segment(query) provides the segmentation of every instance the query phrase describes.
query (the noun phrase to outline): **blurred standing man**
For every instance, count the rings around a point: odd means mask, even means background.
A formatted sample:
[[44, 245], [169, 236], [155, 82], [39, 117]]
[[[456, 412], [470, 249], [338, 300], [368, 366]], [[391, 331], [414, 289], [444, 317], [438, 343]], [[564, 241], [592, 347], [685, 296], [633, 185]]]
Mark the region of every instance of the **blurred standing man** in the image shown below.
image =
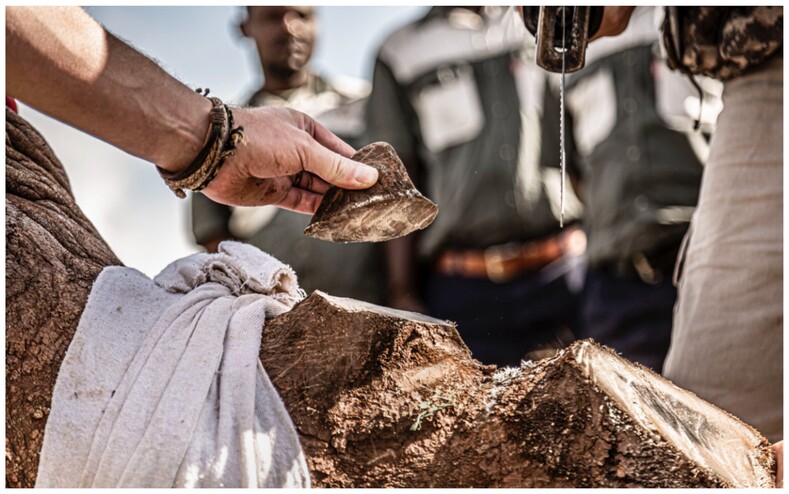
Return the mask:
[[[583, 269], [577, 256], [583, 249], [583, 233], [572, 224], [580, 215], [580, 204], [568, 190], [564, 230], [559, 227], [560, 185], [558, 131], [558, 104], [547, 88], [545, 75], [523, 53], [525, 28], [515, 10], [498, 7], [434, 7], [422, 18], [395, 32], [382, 44], [375, 63], [372, 92], [367, 107], [368, 140], [385, 140], [394, 146], [418, 187], [440, 206], [440, 213], [433, 224], [418, 236], [413, 235], [387, 243], [389, 302], [393, 307], [421, 311], [457, 322], [460, 334], [476, 358], [487, 364], [517, 365], [527, 352], [571, 342]], [[549, 121], [542, 126], [543, 114]]]
[[[704, 159], [708, 151], [707, 140], [692, 128], [698, 109], [686, 107], [685, 102], [698, 102], [696, 90], [683, 75], [670, 71], [661, 57], [656, 15], [663, 11], [654, 7], [637, 7], [626, 30], [617, 38], [606, 38], [589, 45], [584, 69], [567, 77], [566, 106], [573, 127], [568, 125], [568, 138], [575, 138], [581, 185], [578, 191], [585, 207], [584, 226], [588, 240], [587, 253], [588, 269], [585, 279], [578, 338], [591, 338], [618, 351], [627, 358], [660, 372], [671, 341], [672, 318], [677, 292], [671, 279], [679, 248], [698, 198]], [[709, 132], [717, 112], [704, 113], [705, 131]], [[712, 107], [717, 95], [707, 94], [703, 100]]]
[[[291, 265], [298, 275], [300, 284], [308, 292], [318, 289], [340, 296], [346, 296], [375, 303], [383, 302], [383, 267], [379, 247], [368, 244], [337, 245], [305, 236], [303, 232], [310, 217], [270, 207], [254, 208], [229, 207], [217, 204], [202, 195], [192, 195], [192, 227], [196, 241], [210, 252], [215, 252], [219, 241], [232, 238], [248, 242]], [[369, 85], [364, 81], [348, 78], [339, 78], [330, 82], [312, 71], [308, 65], [316, 41], [317, 23], [313, 7], [285, 6], [246, 7], [246, 17], [240, 24], [241, 33], [255, 43], [264, 77], [263, 86], [252, 95], [244, 106], [280, 106], [295, 109], [311, 116], [357, 149], [364, 126], [363, 115], [365, 99], [369, 92]]]

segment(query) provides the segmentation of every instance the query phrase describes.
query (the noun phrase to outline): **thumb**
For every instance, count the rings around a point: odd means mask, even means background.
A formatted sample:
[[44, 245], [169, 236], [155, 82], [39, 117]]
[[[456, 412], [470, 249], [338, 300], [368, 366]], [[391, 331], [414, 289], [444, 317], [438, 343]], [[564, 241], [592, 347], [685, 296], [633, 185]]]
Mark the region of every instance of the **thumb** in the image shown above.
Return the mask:
[[372, 167], [352, 160], [334, 152], [321, 145], [316, 141], [312, 141], [304, 168], [332, 184], [342, 188], [351, 189], [363, 189], [374, 185], [378, 178], [378, 171]]

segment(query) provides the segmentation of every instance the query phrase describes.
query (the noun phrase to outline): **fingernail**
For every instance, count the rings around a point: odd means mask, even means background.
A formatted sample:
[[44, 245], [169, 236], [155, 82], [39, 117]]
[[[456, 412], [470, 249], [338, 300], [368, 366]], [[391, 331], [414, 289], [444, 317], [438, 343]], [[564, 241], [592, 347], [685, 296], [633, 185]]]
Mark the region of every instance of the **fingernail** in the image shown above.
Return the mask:
[[362, 165], [357, 167], [354, 176], [354, 180], [358, 183], [362, 185], [373, 185], [377, 181], [378, 175], [378, 171], [374, 168], [367, 165]]

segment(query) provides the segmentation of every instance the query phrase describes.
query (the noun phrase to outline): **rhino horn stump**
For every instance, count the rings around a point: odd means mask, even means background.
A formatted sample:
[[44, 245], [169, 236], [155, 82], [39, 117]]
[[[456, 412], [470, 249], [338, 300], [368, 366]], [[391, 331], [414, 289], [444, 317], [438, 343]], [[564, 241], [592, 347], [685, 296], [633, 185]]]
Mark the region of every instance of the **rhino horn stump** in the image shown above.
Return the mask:
[[293, 309], [266, 324], [260, 358], [296, 424], [316, 487], [771, 487], [772, 454], [766, 440], [748, 425], [652, 372], [589, 340], [578, 341], [551, 358], [525, 363], [520, 367], [497, 369], [474, 361], [451, 323], [344, 298], [334, 297], [316, 291]]

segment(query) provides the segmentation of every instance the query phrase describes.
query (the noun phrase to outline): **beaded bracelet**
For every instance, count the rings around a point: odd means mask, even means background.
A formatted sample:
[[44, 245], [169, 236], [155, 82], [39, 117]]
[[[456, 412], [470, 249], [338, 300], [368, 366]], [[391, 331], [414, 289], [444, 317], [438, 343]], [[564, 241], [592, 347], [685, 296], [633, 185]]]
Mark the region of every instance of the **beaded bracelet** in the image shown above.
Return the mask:
[[157, 168], [167, 186], [180, 198], [186, 198], [185, 190], [200, 191], [209, 185], [217, 175], [226, 158], [234, 154], [237, 145], [244, 140], [243, 126], [233, 128], [234, 122], [232, 111], [218, 98], [207, 96], [210, 90], [206, 89], [204, 95], [199, 88], [197, 92], [206, 96], [213, 103], [209, 114], [210, 125], [204, 146], [193, 162], [179, 172], [172, 173], [157, 166]]

